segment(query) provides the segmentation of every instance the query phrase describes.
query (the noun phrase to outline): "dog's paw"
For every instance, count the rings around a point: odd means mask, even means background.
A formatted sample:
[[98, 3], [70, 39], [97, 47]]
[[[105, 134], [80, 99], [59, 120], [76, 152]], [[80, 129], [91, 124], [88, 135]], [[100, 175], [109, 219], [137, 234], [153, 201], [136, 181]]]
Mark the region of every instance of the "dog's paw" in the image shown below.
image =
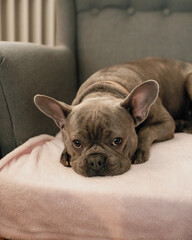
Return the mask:
[[61, 163], [66, 167], [71, 167], [70, 162], [70, 155], [64, 150], [61, 155], [60, 159], [60, 163]]
[[138, 164], [146, 162], [149, 158], [149, 150], [144, 149], [140, 148], [138, 148], [134, 154], [132, 158], [132, 163], [134, 164]]
[[176, 130], [174, 131], [179, 132], [192, 133], [192, 121], [182, 120], [178, 120], [176, 121], [175, 122], [176, 126]]

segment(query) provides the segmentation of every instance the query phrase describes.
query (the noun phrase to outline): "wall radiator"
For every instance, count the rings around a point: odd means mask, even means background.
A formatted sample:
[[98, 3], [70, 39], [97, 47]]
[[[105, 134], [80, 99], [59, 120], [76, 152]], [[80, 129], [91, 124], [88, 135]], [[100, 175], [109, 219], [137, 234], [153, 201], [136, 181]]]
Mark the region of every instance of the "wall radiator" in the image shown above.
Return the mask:
[[31, 42], [40, 44], [44, 44], [50, 46], [55, 46], [55, 0], [0, 0], [0, 41], [14, 41]]

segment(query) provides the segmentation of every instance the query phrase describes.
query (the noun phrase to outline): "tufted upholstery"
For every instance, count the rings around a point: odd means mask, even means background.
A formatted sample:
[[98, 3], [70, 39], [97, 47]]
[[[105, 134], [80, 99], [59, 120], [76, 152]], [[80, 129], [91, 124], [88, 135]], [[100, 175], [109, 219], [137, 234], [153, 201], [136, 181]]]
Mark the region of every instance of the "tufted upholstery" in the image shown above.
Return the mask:
[[77, 42], [79, 73], [80, 82], [84, 81], [86, 78], [97, 70], [106, 66], [134, 59], [150, 56], [157, 56], [171, 58], [175, 58], [188, 61], [192, 61], [192, 52], [188, 49], [192, 49], [192, 0], [114, 0], [76, 0], [77, 22]]

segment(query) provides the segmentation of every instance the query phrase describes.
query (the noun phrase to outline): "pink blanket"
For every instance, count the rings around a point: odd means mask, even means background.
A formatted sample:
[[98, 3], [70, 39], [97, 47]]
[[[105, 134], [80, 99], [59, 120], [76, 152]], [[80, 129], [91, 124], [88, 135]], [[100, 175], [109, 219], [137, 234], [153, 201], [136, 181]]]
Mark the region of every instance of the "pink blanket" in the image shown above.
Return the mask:
[[149, 161], [140, 165], [133, 165], [130, 171], [120, 176], [87, 178], [76, 174], [71, 168], [66, 168], [59, 163], [59, 158], [63, 148], [60, 133], [55, 138], [47, 135], [42, 135], [31, 139], [5, 157], [0, 162], [0, 235], [12, 239], [57, 240], [160, 240], [192, 240], [192, 135], [183, 133], [175, 135], [174, 139], [165, 142], [153, 144]]

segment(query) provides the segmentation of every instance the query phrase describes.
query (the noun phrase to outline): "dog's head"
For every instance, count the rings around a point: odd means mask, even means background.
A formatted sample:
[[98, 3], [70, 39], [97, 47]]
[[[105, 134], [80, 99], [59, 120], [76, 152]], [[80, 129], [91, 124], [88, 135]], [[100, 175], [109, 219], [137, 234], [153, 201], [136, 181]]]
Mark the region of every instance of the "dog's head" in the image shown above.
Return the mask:
[[126, 172], [131, 167], [131, 158], [137, 147], [138, 138], [135, 129], [138, 125], [146, 119], [148, 115], [150, 107], [156, 99], [158, 94], [158, 84], [152, 80], [148, 80], [137, 87], [123, 100], [112, 96], [93, 98], [88, 98], [78, 105], [71, 106], [44, 95], [35, 95], [35, 103], [40, 110], [55, 121], [57, 125], [62, 131], [65, 148], [67, 153], [70, 157], [70, 163], [73, 169], [78, 173], [85, 176], [96, 176], [117, 175]]

